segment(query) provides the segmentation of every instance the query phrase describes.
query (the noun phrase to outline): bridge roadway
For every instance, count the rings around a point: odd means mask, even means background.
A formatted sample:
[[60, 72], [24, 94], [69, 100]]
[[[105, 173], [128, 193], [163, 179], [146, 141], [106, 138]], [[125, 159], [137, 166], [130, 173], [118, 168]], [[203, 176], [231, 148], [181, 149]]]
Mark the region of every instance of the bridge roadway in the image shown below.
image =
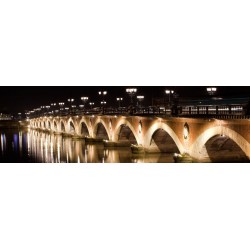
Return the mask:
[[227, 159], [231, 161], [250, 161], [250, 119], [226, 119], [228, 120], [193, 118], [178, 118], [170, 117], [164, 118], [160, 117], [130, 116], [104, 115], [92, 115], [80, 116], [76, 116], [52, 117], [43, 117], [35, 118], [30, 120], [30, 128], [77, 138], [85, 138], [86, 142], [104, 141], [105, 146], [127, 146], [132, 144], [136, 145], [146, 153], [166, 152], [173, 153], [189, 154], [193, 158], [204, 162], [223, 160]]

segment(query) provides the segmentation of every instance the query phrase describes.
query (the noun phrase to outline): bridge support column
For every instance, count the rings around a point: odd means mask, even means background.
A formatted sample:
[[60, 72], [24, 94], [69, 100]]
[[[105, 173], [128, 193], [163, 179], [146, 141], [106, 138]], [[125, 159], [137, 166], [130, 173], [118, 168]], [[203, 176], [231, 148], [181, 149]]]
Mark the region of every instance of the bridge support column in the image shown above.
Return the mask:
[[132, 144], [128, 141], [123, 141], [119, 142], [119, 141], [117, 142], [105, 140], [102, 142], [104, 143], [104, 147], [109, 148], [124, 147], [130, 147], [131, 145]]
[[62, 135], [62, 132], [54, 132], [55, 135]]
[[85, 137], [85, 143], [90, 144], [96, 144], [103, 143], [104, 140], [99, 138], [87, 137]]
[[141, 145], [131, 145], [131, 150], [133, 154], [145, 154], [145, 148]]

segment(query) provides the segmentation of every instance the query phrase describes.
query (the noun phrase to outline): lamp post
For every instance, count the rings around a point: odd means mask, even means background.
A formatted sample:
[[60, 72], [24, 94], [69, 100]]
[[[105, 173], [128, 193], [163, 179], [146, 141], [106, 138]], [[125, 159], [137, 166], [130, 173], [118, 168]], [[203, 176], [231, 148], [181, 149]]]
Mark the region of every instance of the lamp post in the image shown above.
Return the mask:
[[173, 95], [174, 91], [172, 90], [165, 90], [165, 92], [169, 97], [169, 106], [171, 106], [171, 95]]
[[40, 109], [41, 107], [41, 115], [44, 116], [46, 114], [44, 112], [45, 106], [41, 106]]
[[94, 106], [94, 102], [90, 102], [89, 104], [90, 106], [90, 110], [92, 110]]
[[74, 101], [74, 99], [72, 98], [70, 99], [68, 99], [68, 101], [70, 104], [70, 115], [72, 111], [72, 104]]
[[124, 98], [119, 98], [121, 97], [117, 98], [118, 104], [119, 104], [119, 108], [120, 108], [120, 104], [123, 99]]
[[144, 96], [137, 96], [138, 102], [138, 106], [141, 107], [141, 104], [144, 99]]
[[214, 96], [217, 90], [217, 88], [215, 87], [208, 87], [207, 90], [208, 94], [212, 96], [213, 94]]
[[169, 106], [171, 103], [171, 95], [175, 92], [172, 90], [166, 90], [165, 92], [168, 96], [169, 94]]
[[60, 116], [61, 114], [63, 109], [64, 103], [65, 102], [61, 102], [59, 103], [60, 109]]
[[99, 91], [98, 93], [102, 98], [101, 105], [102, 103], [102, 113], [104, 113], [104, 105], [106, 104], [105, 99], [104, 99], [107, 94], [107, 91]]
[[131, 105], [133, 105], [133, 96], [136, 94], [137, 90], [136, 88], [127, 88], [126, 91], [130, 97], [131, 99]]
[[83, 109], [85, 112], [86, 107], [85, 107], [87, 100], [88, 102], [88, 97], [81, 97], [81, 99], [84, 105]]
[[102, 101], [101, 104], [102, 106], [106, 105], [106, 101]]
[[172, 114], [172, 101], [171, 97], [174, 93], [174, 90], [167, 90], [169, 89], [165, 90], [165, 92], [168, 96], [169, 100], [168, 101], [168, 105], [170, 110], [170, 114]]
[[49, 115], [49, 112], [50, 106], [46, 106], [47, 111], [46, 115]]
[[56, 105], [58, 104], [54, 103], [51, 103], [52, 111], [53, 115], [55, 113]]

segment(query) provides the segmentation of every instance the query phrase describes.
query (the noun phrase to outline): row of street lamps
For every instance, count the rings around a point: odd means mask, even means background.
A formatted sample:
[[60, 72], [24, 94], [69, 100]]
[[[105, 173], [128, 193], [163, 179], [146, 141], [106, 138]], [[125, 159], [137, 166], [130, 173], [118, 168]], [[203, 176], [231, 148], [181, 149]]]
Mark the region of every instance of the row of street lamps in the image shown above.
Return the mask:
[[[35, 113], [35, 112], [40, 113], [45, 113], [43, 112], [49, 113], [49, 110], [53, 108], [52, 113], [56, 113], [57, 112], [61, 113], [65, 110], [70, 112], [71, 114], [72, 110], [76, 108], [76, 105], [73, 105], [75, 99], [71, 98], [67, 99], [67, 100], [69, 104], [69, 107], [64, 107], [66, 103], [62, 102], [56, 103], [51, 103], [50, 106], [41, 106], [41, 107], [25, 113], [27, 115], [25, 116]], [[128, 88], [127, 87], [126, 92], [130, 97], [130, 104], [132, 108], [134, 106], [133, 99], [137, 92], [137, 88]], [[169, 107], [171, 107], [175, 92], [171, 89], [168, 89], [164, 91], [168, 97], [168, 103]], [[102, 111], [104, 112], [104, 108], [107, 103], [105, 100], [105, 96], [107, 95], [107, 91], [99, 91], [98, 93], [101, 97], [101, 101], [100, 103], [102, 107]], [[80, 105], [79, 104], [79, 108], [84, 111], [86, 110], [86, 105], [90, 98], [86, 96], [82, 96], [80, 100], [84, 103]], [[141, 108], [144, 97], [145, 96], [139, 95], [137, 97], [137, 106]], [[217, 88], [213, 87], [208, 87], [207, 91], [209, 95], [213, 95], [217, 92]], [[123, 101], [123, 97], [117, 97], [116, 99], [120, 109], [121, 107], [121, 102]], [[95, 104], [94, 102], [90, 102], [88, 103], [91, 109], [93, 109]], [[59, 105], [59, 110], [56, 110], [57, 105]]]

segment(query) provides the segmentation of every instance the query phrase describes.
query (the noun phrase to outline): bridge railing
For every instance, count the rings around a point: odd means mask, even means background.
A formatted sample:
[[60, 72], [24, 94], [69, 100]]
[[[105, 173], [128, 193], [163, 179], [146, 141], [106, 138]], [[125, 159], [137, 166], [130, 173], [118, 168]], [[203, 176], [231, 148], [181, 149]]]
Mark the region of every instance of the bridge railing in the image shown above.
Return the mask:
[[77, 109], [54, 111], [36, 114], [32, 114], [29, 118], [33, 118], [45, 116], [67, 116], [71, 115], [73, 116], [77, 115], [81, 116], [86, 115], [127, 115], [134, 116], [132, 115], [140, 116], [138, 115], [147, 116], [153, 116], [155, 115], [165, 117], [171, 117], [169, 116], [178, 117], [203, 118], [231, 119], [249, 119], [250, 115], [248, 115], [244, 107], [240, 105], [233, 105], [228, 106], [186, 106], [158, 107], [154, 106], [146, 107], [117, 107], [100, 107], [89, 109]]

